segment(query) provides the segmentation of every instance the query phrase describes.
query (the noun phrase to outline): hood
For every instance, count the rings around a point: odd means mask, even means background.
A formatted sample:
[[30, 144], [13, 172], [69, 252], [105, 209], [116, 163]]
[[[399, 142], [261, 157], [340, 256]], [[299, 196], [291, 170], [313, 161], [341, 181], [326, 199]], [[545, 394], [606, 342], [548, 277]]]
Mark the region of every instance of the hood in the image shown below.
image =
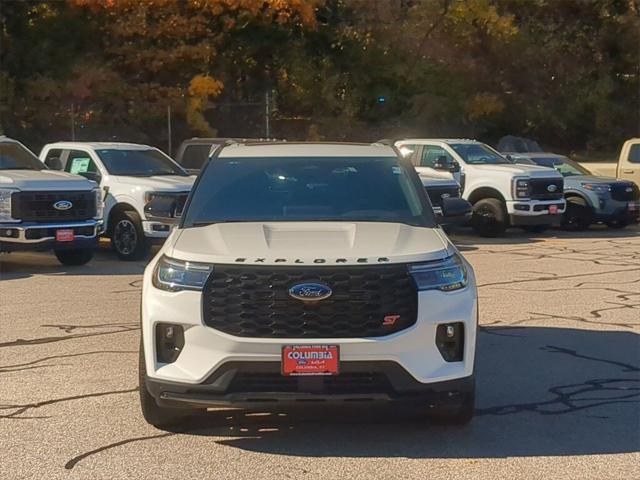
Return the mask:
[[507, 173], [507, 174], [520, 175], [538, 178], [563, 178], [555, 169], [533, 165], [509, 164], [501, 164], [499, 165], [472, 165], [473, 168], [476, 168], [484, 172]]
[[0, 187], [16, 188], [23, 191], [36, 190], [48, 190], [52, 191], [63, 190], [89, 190], [95, 188], [97, 184], [78, 175], [56, 170], [0, 170]]
[[189, 228], [176, 232], [171, 246], [166, 250], [168, 255], [178, 259], [214, 263], [278, 265], [284, 266], [300, 264], [314, 266], [344, 264], [370, 264], [415, 262], [442, 259], [453, 253], [454, 249], [437, 228], [414, 227], [402, 224], [375, 222], [290, 222], [252, 223], [225, 223]]
[[188, 176], [188, 177], [176, 175], [159, 175], [161, 176], [141, 177], [117, 176], [111, 177], [119, 183], [139, 187], [140, 190], [151, 191], [155, 190], [160, 191], [170, 191], [181, 192], [190, 190], [195, 180], [196, 176]]

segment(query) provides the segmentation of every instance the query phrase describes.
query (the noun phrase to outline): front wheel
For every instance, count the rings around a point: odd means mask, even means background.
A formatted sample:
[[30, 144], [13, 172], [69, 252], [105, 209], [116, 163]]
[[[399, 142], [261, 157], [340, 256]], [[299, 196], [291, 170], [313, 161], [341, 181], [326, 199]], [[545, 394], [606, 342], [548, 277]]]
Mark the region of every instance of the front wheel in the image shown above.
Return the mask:
[[94, 253], [94, 249], [63, 249], [59, 250], [53, 250], [56, 256], [60, 263], [64, 265], [71, 266], [80, 266], [85, 264], [89, 262], [93, 257]]
[[139, 366], [138, 370], [140, 403], [143, 416], [146, 422], [158, 428], [162, 429], [170, 427], [175, 427], [187, 422], [192, 416], [205, 410], [187, 408], [180, 408], [160, 407], [156, 402], [154, 398], [148, 391], [145, 384], [146, 370], [143, 348], [141, 343], [139, 351]]
[[487, 198], [477, 201], [473, 206], [472, 226], [474, 231], [479, 235], [485, 237], [498, 237], [504, 234], [508, 225], [508, 218], [506, 209], [504, 204], [501, 200], [494, 198]]
[[566, 209], [562, 219], [562, 228], [566, 230], [582, 231], [588, 229], [593, 220], [593, 210], [587, 203], [585, 200], [579, 197], [570, 197], [566, 199]]
[[118, 213], [114, 216], [111, 240], [113, 248], [120, 259], [128, 261], [139, 260], [148, 255], [151, 246], [145, 237], [140, 216], [133, 210]]

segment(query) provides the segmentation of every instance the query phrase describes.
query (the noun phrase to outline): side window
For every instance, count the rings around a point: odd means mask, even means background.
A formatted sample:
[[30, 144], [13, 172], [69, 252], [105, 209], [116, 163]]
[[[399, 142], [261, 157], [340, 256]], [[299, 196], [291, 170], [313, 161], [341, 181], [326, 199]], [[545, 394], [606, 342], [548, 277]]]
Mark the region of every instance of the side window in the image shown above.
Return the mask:
[[92, 179], [93, 180], [98, 171], [94, 162], [90, 157], [89, 153], [77, 150], [71, 150], [68, 155], [68, 158], [64, 170], [69, 173], [81, 175]]
[[47, 153], [44, 162], [46, 166], [52, 169], [57, 170], [62, 170], [64, 166], [63, 167], [62, 161], [62, 157], [63, 149], [50, 149]]
[[448, 162], [453, 162], [452, 156], [445, 150], [442, 147], [430, 145], [424, 145], [420, 162], [420, 166], [427, 167], [433, 167], [437, 160], [441, 157], [446, 157]]
[[207, 160], [211, 146], [207, 144], [191, 144], [185, 146], [181, 161], [181, 166], [188, 169], [201, 169], [205, 161]]
[[417, 158], [416, 158], [420, 149], [420, 145], [404, 144], [398, 148], [403, 157], [409, 159], [413, 165], [418, 165]]
[[640, 163], [640, 144], [634, 144], [630, 146], [629, 155], [629, 162], [632, 163]]

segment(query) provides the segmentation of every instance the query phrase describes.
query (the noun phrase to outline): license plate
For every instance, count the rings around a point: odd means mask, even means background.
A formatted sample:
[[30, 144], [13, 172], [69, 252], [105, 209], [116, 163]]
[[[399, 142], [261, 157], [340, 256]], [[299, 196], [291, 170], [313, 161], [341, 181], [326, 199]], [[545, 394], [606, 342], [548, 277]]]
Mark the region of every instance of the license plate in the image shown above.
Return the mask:
[[558, 212], [558, 206], [556, 205], [550, 205], [548, 209], [549, 213], [552, 214], [557, 214]]
[[284, 346], [282, 350], [282, 374], [286, 376], [306, 376], [329, 375], [337, 375], [339, 372], [339, 347], [336, 345], [292, 345], [290, 346]]
[[73, 241], [75, 237], [74, 234], [74, 230], [72, 229], [62, 229], [56, 231], [56, 241], [61, 242], [69, 242]]

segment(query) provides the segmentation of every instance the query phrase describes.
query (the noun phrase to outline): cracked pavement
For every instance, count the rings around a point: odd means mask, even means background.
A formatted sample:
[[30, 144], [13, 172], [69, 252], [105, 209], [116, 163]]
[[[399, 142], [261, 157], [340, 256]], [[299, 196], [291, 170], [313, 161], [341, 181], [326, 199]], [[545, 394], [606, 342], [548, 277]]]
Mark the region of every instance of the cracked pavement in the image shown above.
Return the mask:
[[89, 266], [66, 269], [47, 254], [14, 254], [0, 257], [0, 446], [0, 478], [5, 479], [167, 479], [190, 478], [243, 479], [268, 478], [392, 478], [640, 479], [640, 227], [618, 231], [598, 227], [583, 233], [550, 232], [533, 237], [514, 230], [504, 239], [480, 239], [462, 231], [452, 237], [477, 272], [480, 300], [480, 329], [476, 369], [478, 385], [477, 416], [468, 427], [439, 426], [392, 407], [311, 409], [276, 412], [213, 411], [179, 432], [162, 432], [145, 424], [140, 414], [136, 390], [140, 276], [145, 264], [119, 262], [106, 246]]

